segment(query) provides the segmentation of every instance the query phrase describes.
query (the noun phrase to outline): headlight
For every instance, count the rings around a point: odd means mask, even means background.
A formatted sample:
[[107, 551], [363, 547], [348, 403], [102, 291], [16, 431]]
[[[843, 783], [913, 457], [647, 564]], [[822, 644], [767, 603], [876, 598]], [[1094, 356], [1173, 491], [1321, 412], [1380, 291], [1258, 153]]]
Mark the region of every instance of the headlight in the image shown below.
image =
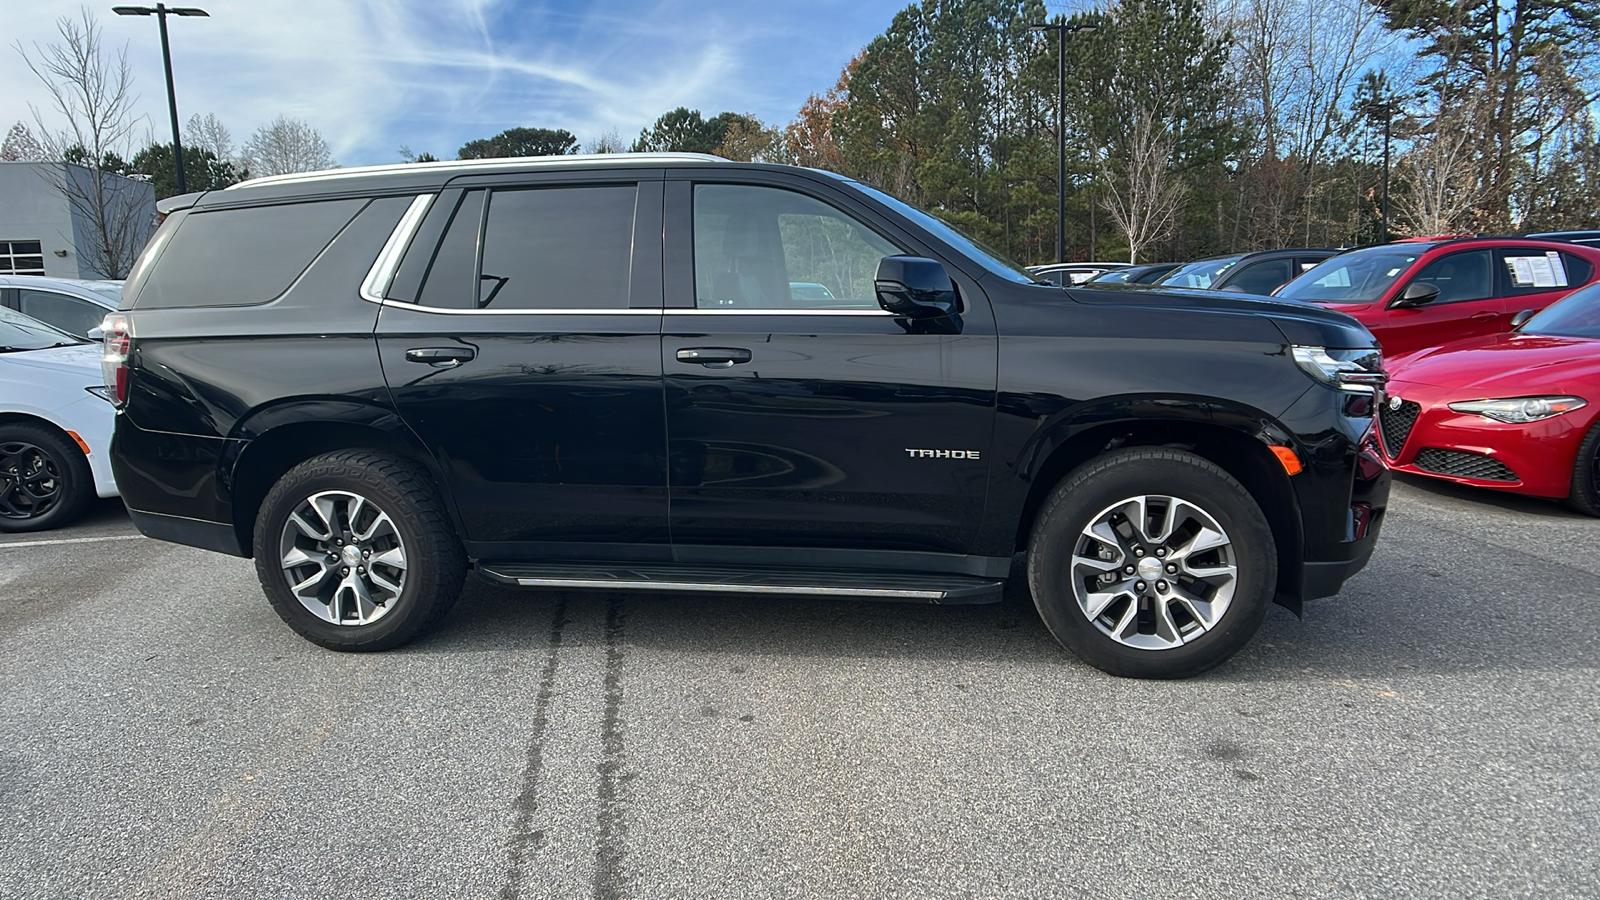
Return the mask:
[[1585, 400], [1569, 396], [1498, 399], [1452, 402], [1447, 405], [1453, 411], [1481, 415], [1504, 423], [1521, 424], [1542, 420], [1587, 406]]
[[1381, 352], [1377, 349], [1330, 349], [1313, 346], [1291, 346], [1292, 355], [1301, 368], [1317, 380], [1342, 390], [1359, 393], [1374, 393], [1376, 388], [1388, 380], [1383, 370]]

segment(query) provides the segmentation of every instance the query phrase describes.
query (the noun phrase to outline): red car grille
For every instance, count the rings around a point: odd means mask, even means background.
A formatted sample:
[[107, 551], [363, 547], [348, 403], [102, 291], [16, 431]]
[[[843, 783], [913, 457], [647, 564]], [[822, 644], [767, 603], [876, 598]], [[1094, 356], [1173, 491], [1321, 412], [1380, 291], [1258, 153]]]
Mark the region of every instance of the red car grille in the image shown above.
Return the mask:
[[1424, 448], [1418, 452], [1414, 463], [1418, 468], [1435, 474], [1491, 481], [1514, 482], [1519, 480], [1513, 471], [1497, 459], [1479, 453], [1433, 448]]
[[1379, 430], [1386, 456], [1392, 460], [1397, 459], [1405, 443], [1421, 412], [1421, 405], [1412, 401], [1403, 401], [1398, 408], [1392, 408], [1390, 403], [1386, 402], [1381, 406], [1379, 414]]

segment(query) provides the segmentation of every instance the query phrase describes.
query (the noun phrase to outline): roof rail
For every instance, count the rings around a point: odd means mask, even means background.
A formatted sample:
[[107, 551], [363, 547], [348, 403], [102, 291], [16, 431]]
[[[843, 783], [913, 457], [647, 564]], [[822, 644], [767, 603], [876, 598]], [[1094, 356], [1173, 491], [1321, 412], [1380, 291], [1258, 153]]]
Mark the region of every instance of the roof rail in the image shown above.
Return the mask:
[[266, 186], [301, 183], [325, 180], [438, 170], [470, 170], [495, 167], [538, 167], [577, 164], [581, 166], [604, 163], [614, 165], [618, 163], [731, 162], [724, 158], [708, 154], [690, 153], [615, 153], [611, 154], [580, 154], [532, 157], [511, 157], [484, 159], [389, 164], [267, 176], [238, 183], [225, 190], [235, 190]]

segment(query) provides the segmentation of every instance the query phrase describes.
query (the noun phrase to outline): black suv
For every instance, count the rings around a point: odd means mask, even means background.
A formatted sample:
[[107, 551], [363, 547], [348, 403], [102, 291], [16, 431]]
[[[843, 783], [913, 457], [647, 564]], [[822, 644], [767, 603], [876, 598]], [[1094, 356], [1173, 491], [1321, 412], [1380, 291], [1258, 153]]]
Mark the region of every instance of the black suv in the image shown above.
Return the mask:
[[1350, 318], [1307, 305], [1210, 293], [1124, 294], [1043, 286], [934, 218], [864, 184], [823, 172], [689, 155], [618, 155], [405, 165], [268, 178], [164, 203], [167, 218], [128, 280], [123, 310], [106, 319], [106, 376], [119, 401], [113, 471], [138, 528], [150, 536], [254, 559], [264, 591], [285, 622], [315, 643], [341, 650], [389, 649], [430, 629], [453, 604], [468, 568], [490, 581], [534, 587], [846, 596], [941, 603], [996, 601], [1019, 552], [1039, 614], [1062, 643], [1113, 674], [1171, 677], [1203, 672], [1246, 643], [1274, 600], [1298, 611], [1302, 599], [1331, 595], [1369, 559], [1385, 506], [1389, 478], [1369, 446], [1372, 408], [1383, 377], [1372, 336]]

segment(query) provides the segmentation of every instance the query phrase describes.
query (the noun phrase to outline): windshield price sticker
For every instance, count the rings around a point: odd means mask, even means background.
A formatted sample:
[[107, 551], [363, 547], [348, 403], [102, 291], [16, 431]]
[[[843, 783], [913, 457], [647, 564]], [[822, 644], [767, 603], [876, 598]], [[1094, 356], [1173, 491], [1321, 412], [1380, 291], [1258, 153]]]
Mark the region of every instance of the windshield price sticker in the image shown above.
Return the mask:
[[1563, 261], [1559, 253], [1554, 250], [1538, 256], [1508, 256], [1505, 261], [1511, 273], [1514, 285], [1520, 287], [1565, 287], [1569, 284]]

